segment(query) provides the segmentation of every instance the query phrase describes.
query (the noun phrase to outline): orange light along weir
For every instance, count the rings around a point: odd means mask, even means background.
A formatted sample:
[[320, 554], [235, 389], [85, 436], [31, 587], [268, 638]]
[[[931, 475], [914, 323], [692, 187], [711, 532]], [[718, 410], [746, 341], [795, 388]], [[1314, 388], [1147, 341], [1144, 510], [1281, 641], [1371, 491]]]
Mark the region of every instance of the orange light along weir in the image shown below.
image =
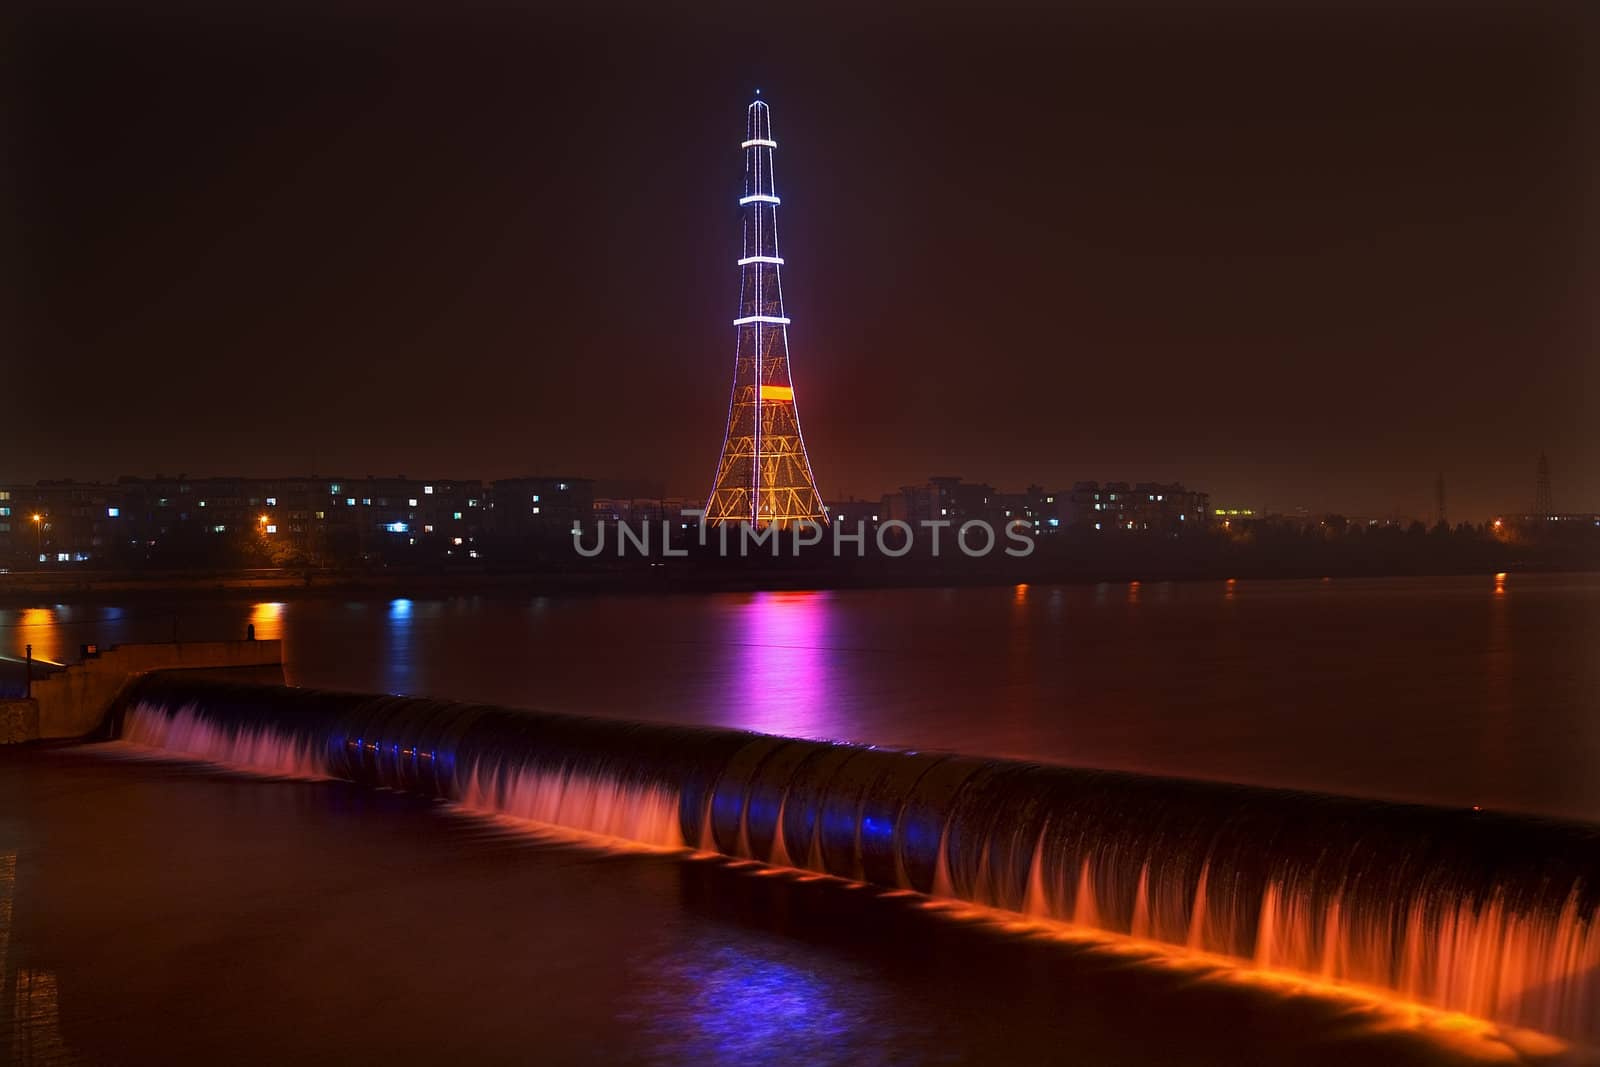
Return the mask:
[[1595, 1041], [1600, 959], [1600, 828], [1522, 816], [1374, 802], [1315, 794], [776, 737], [723, 729], [642, 724], [428, 700], [220, 683], [153, 675], [134, 682], [112, 715], [113, 730], [129, 742], [269, 773], [342, 779], [460, 802], [475, 808], [664, 848], [689, 847], [1053, 919], [1236, 958], [1252, 966], [1385, 989], [1416, 1002], [1589, 1042]]

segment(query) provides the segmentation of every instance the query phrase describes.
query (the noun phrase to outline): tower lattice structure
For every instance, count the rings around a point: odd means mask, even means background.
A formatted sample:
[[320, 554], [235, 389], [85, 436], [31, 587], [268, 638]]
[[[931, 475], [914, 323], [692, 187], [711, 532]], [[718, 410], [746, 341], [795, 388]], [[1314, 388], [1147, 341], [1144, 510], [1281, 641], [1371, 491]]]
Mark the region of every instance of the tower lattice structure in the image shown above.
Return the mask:
[[740, 201], [743, 231], [740, 301], [736, 327], [735, 371], [725, 438], [706, 514], [708, 524], [740, 523], [784, 527], [803, 521], [826, 523], [826, 511], [817, 489], [801, 431], [790, 364], [787, 328], [791, 321], [784, 312], [777, 227], [778, 198], [773, 173], [774, 142], [769, 106], [759, 97], [747, 108], [743, 192]]
[[1546, 455], [1542, 451], [1538, 460], [1536, 483], [1536, 493], [1533, 511], [1536, 516], [1549, 517], [1555, 514], [1552, 495], [1549, 463]]

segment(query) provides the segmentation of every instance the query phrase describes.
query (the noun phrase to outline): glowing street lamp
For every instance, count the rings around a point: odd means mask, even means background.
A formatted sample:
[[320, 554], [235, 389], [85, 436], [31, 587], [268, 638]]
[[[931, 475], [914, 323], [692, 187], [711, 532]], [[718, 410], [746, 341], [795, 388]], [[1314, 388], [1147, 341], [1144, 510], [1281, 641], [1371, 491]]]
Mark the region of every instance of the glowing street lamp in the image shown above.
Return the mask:
[[42, 559], [43, 555], [42, 544], [42, 515], [39, 513], [34, 513], [31, 517], [36, 527], [36, 533], [37, 555]]

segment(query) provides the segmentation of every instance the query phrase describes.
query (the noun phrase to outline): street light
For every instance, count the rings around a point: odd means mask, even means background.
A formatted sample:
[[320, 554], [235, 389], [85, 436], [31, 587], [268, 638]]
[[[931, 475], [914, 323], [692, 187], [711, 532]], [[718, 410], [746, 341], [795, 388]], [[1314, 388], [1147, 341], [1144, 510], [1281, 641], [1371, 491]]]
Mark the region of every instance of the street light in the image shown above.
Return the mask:
[[42, 541], [42, 515], [38, 513], [32, 514], [32, 520], [35, 524], [36, 528], [36, 532], [37, 554], [42, 562], [43, 558]]

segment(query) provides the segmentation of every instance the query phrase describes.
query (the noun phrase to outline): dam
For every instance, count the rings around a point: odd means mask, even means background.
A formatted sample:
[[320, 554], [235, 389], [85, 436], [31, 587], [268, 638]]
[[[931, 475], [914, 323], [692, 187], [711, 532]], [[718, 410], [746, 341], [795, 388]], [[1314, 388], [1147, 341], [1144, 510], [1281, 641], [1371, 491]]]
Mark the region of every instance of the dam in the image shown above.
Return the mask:
[[1225, 957], [1253, 968], [1378, 989], [1411, 1002], [1591, 1042], [1600, 965], [1600, 830], [1559, 820], [927, 752], [787, 738], [727, 729], [606, 720], [435, 700], [251, 685], [153, 674], [130, 686], [111, 715], [114, 734], [135, 745], [277, 776], [333, 779], [454, 802], [475, 810], [668, 850], [690, 849], [971, 904]]

